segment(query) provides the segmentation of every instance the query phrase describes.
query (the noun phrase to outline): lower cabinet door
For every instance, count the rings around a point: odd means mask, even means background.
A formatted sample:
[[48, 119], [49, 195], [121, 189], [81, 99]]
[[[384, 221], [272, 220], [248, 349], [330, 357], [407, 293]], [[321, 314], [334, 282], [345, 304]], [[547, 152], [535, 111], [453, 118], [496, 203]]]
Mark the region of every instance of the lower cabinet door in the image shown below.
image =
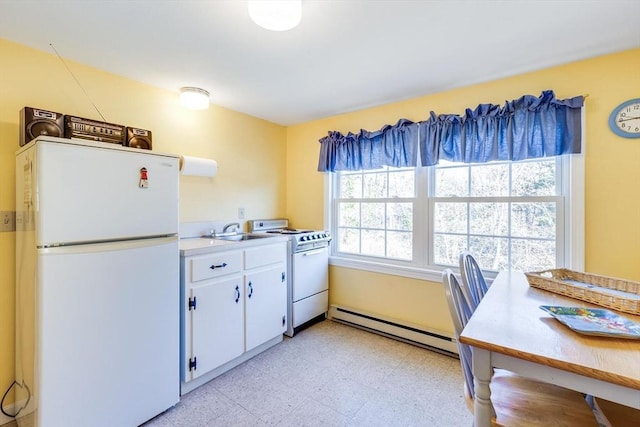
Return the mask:
[[241, 355], [244, 351], [244, 290], [242, 284], [242, 278], [239, 274], [237, 277], [213, 281], [191, 289], [190, 299], [195, 301], [195, 308], [190, 309], [191, 329], [191, 359], [184, 362], [193, 364], [195, 358], [195, 369], [190, 370], [192, 380], [208, 372]]
[[245, 349], [248, 351], [279, 335], [283, 334], [286, 329], [286, 301], [287, 295], [285, 271], [285, 264], [279, 264], [272, 267], [253, 271], [245, 273], [245, 308], [246, 312], [245, 319], [246, 324], [245, 337]]

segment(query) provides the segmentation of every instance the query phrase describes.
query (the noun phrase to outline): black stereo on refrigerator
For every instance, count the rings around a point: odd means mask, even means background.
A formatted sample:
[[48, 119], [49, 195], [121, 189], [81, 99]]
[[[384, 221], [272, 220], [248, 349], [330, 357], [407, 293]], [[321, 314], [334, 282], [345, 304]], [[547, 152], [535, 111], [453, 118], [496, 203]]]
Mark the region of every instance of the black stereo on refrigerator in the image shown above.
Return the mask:
[[38, 136], [45, 135], [56, 137], [64, 137], [64, 115], [59, 113], [31, 107], [25, 107], [20, 111], [19, 128], [19, 145], [23, 146], [30, 141]]
[[111, 123], [96, 121], [80, 117], [72, 116], [64, 116], [64, 132], [66, 138], [74, 138], [125, 145], [125, 127], [121, 125]]

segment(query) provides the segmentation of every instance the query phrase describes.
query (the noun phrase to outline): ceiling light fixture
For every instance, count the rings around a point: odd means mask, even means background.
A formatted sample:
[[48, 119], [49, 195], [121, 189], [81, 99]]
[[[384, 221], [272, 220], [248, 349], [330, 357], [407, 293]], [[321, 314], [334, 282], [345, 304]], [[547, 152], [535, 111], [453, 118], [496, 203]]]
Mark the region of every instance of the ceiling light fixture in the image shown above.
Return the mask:
[[182, 87], [180, 90], [180, 101], [181, 105], [187, 108], [199, 110], [204, 109], [208, 109], [210, 104], [209, 99], [209, 92], [203, 89], [195, 87]]
[[248, 0], [248, 13], [252, 20], [258, 25], [266, 29], [273, 31], [287, 31], [297, 26], [301, 20], [301, 4], [302, 0]]

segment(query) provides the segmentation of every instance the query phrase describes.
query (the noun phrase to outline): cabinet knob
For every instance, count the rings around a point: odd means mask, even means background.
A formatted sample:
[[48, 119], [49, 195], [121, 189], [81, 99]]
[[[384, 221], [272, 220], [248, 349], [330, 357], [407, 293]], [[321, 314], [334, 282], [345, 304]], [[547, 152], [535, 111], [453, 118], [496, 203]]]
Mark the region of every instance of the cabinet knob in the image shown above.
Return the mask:
[[282, 318], [282, 326], [285, 326], [286, 320], [286, 316], [283, 315]]

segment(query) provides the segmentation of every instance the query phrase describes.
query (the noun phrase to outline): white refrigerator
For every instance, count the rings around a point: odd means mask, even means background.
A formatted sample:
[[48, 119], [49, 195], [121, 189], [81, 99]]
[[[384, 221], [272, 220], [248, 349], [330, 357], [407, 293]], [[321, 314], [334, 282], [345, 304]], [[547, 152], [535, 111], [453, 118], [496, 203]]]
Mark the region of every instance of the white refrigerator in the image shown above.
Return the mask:
[[118, 146], [113, 144], [48, 137], [39, 137], [16, 152], [16, 354], [15, 411], [20, 410], [17, 424], [38, 427], [117, 427], [137, 426], [176, 404], [179, 399], [179, 285], [178, 206], [179, 160], [177, 156]]

